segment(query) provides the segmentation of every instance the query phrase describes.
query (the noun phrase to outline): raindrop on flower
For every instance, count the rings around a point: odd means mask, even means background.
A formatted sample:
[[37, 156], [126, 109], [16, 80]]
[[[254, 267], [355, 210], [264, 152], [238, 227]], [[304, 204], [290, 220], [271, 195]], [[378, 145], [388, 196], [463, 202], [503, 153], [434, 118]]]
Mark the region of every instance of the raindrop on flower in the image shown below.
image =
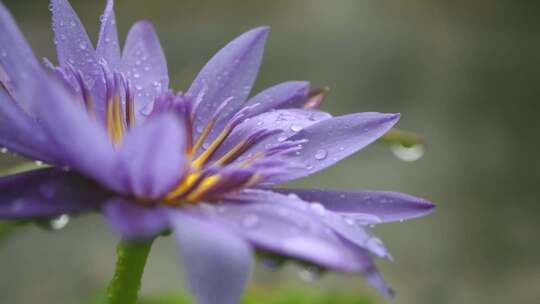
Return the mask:
[[302, 127], [298, 125], [293, 124], [293, 125], [290, 126], [291, 131], [296, 132], [300, 132], [298, 131], [302, 130]]
[[80, 49], [84, 50], [88, 47], [83, 43], [80, 43], [79, 46]]
[[282, 135], [277, 138], [278, 142], [282, 142], [286, 140], [287, 138], [287, 136], [286, 135]]
[[325, 150], [321, 149], [316, 152], [314, 156], [316, 160], [321, 160], [325, 159], [328, 154], [329, 153]]
[[312, 211], [320, 215], [324, 215], [326, 212], [326, 208], [321, 204], [317, 202], [314, 202], [310, 204], [310, 207]]
[[39, 166], [43, 166], [45, 164], [41, 161], [37, 160], [36, 162], [35, 160], [35, 165]]
[[404, 146], [400, 144], [397, 144], [390, 147], [393, 154], [399, 159], [406, 162], [413, 162], [418, 160], [423, 156], [425, 151], [423, 145], [419, 144], [414, 145], [409, 147]]
[[4, 147], [3, 146], [0, 150], [1, 153], [7, 153], [8, 151], [8, 149]]
[[62, 229], [67, 226], [68, 222], [69, 224], [70, 219], [69, 215], [65, 214], [64, 214], [50, 220], [48, 223], [48, 227], [53, 230], [58, 230]]
[[310, 266], [306, 266], [301, 268], [298, 273], [301, 279], [307, 282], [314, 282], [321, 278], [322, 272], [321, 268], [311, 265]]

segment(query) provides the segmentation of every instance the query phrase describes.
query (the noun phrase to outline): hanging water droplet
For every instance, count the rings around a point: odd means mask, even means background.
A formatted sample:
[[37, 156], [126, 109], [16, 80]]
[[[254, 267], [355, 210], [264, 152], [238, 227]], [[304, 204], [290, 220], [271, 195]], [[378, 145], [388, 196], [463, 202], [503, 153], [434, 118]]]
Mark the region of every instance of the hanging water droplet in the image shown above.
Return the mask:
[[329, 153], [325, 150], [321, 149], [317, 151], [314, 156], [316, 160], [321, 160], [325, 159], [328, 154]]
[[49, 221], [48, 225], [50, 229], [54, 230], [58, 230], [62, 229], [67, 226], [68, 222], [69, 224], [70, 219], [69, 215], [65, 214], [63, 214]]
[[404, 219], [402, 218], [398, 220], [400, 221], [398, 222], [403, 223], [404, 221]]
[[393, 154], [399, 159], [406, 162], [413, 162], [418, 160], [423, 156], [425, 151], [423, 145], [419, 144], [414, 145], [409, 147], [404, 146], [400, 144], [397, 144], [390, 147]]
[[253, 214], [249, 214], [243, 218], [242, 222], [242, 226], [245, 228], [252, 228], [258, 225], [259, 221], [259, 217], [257, 215]]
[[4, 147], [3, 146], [0, 150], [1, 153], [7, 153], [8, 151], [8, 149]]
[[43, 166], [45, 164], [41, 161], [37, 160], [36, 162], [35, 160], [35, 165], [39, 166]]
[[298, 273], [301, 279], [307, 282], [314, 282], [321, 278], [322, 273], [322, 269], [318, 267], [313, 265], [309, 265], [301, 268]]
[[300, 132], [298, 131], [302, 130], [302, 126], [293, 124], [293, 125], [290, 126], [291, 131], [296, 132]]
[[310, 204], [310, 209], [314, 212], [320, 215], [324, 215], [326, 213], [326, 209], [323, 205], [318, 202], [314, 202]]

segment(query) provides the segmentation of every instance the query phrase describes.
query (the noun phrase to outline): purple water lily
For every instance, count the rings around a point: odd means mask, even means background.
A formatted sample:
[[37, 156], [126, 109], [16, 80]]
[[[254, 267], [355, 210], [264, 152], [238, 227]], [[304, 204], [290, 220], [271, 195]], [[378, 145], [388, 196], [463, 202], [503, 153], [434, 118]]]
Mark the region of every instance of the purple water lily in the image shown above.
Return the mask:
[[367, 226], [427, 215], [434, 206], [428, 201], [404, 194], [392, 192], [303, 189], [277, 189], [273, 187], [320, 171], [370, 144], [390, 129], [398, 120], [399, 114], [359, 113], [335, 117], [318, 109], [325, 90], [312, 90], [306, 81], [290, 81], [278, 84], [248, 99], [259, 68], [268, 31], [267, 27], [256, 28], [243, 34], [225, 46], [206, 64], [186, 92], [175, 93], [168, 88], [167, 66], [160, 44], [151, 24], [146, 21], [137, 22], [129, 32], [122, 52], [118, 40], [112, 0], [108, 2], [101, 20], [101, 29], [96, 49], [92, 44], [78, 17], [66, 0], [52, 0], [53, 25], [58, 58], [58, 67], [46, 60], [45, 68], [39, 63], [5, 7], [0, 3], [0, 145], [21, 156], [48, 163], [51, 167], [0, 178], [0, 217], [6, 219], [41, 219], [92, 211], [100, 211], [118, 235], [124, 240], [145, 240], [170, 230], [176, 240], [191, 291], [201, 304], [236, 304], [251, 273], [253, 251], [267, 252], [321, 268], [362, 274], [374, 286], [388, 296], [392, 293], [375, 268], [373, 257], [391, 258], [382, 242], [371, 233]]

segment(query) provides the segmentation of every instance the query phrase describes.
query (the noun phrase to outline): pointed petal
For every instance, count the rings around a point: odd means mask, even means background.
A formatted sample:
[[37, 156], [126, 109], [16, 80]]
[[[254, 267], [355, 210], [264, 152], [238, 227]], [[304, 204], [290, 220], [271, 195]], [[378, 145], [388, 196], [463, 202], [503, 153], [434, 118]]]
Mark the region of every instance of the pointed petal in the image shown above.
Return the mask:
[[[366, 252], [368, 251], [380, 257], [391, 258], [387, 250], [380, 239], [375, 237], [364, 227], [348, 220], [348, 219], [328, 210], [318, 202], [309, 202], [301, 200], [297, 195], [284, 195], [272, 191], [256, 190], [247, 190], [240, 194], [236, 194], [228, 199], [244, 202], [257, 203], [273, 208], [281, 217], [290, 213], [287, 218], [293, 221], [296, 219], [301, 222], [301, 218], [308, 217], [314, 223], [302, 225], [306, 228], [312, 228], [317, 225], [322, 226], [321, 230], [326, 234], [333, 234], [345, 240], [358, 250]], [[243, 208], [251, 208], [252, 204], [244, 204]], [[279, 208], [285, 208], [280, 211]]]
[[94, 178], [101, 181], [113, 189], [117, 189], [115, 176], [112, 171], [114, 158], [112, 147], [102, 127], [90, 118], [82, 107], [75, 104], [67, 91], [60, 85], [48, 76], [37, 62], [27, 44], [17, 28], [12, 18], [2, 5], [0, 5], [0, 62], [10, 79], [11, 85], [16, 93], [16, 100], [26, 112], [31, 113], [33, 117], [39, 117], [41, 126], [48, 137], [56, 152], [54, 158]]
[[290, 108], [294, 108], [301, 107], [308, 96], [310, 87], [309, 81], [289, 81], [288, 82], [284, 82], [271, 87], [257, 94], [246, 102], [245, 106], [249, 106], [258, 104], [254, 110], [250, 112], [250, 116], [254, 116], [258, 114], [266, 112], [273, 109]]
[[399, 114], [387, 114], [368, 112], [364, 112], [336, 117], [322, 121], [307, 127], [287, 140], [307, 140], [299, 153], [293, 153], [282, 157], [289, 161], [305, 165], [305, 169], [296, 170], [287, 175], [283, 175], [276, 178], [270, 182], [277, 183], [282, 183], [306, 176], [322, 170], [347, 157], [363, 148], [373, 142], [389, 130], [399, 120]]
[[170, 221], [174, 231], [174, 235], [183, 264], [187, 281], [190, 289], [199, 304], [237, 304], [250, 277], [252, 266], [252, 252], [250, 247], [244, 240], [230, 233], [219, 226], [182, 212], [175, 210], [170, 212]]
[[137, 117], [141, 117], [141, 111], [145, 112], [151, 110], [151, 105], [157, 93], [166, 90], [169, 83], [166, 59], [157, 35], [152, 24], [147, 21], [139, 21], [133, 25], [128, 34], [122, 56], [121, 71], [125, 73], [135, 91], [136, 113]]
[[26, 109], [28, 108], [26, 102], [31, 94], [28, 89], [27, 81], [36, 72], [42, 72], [42, 68], [36, 59], [30, 47], [20, 31], [11, 15], [3, 4], [0, 4], [0, 80], [10, 94], [20, 106]]
[[20, 108], [15, 103], [6, 92], [0, 89], [0, 122], [0, 145], [20, 155], [31, 159], [44, 161], [50, 163], [55, 163], [53, 146], [49, 141], [47, 136], [36, 122]]
[[401, 193], [382, 191], [339, 190], [301, 189], [276, 189], [275, 191], [288, 194], [293, 193], [297, 195], [304, 200], [319, 202], [329, 210], [343, 214], [353, 218], [358, 215], [370, 214], [380, 219], [380, 222], [388, 222], [401, 221], [424, 216], [432, 212], [435, 206], [434, 204], [424, 199]]
[[101, 18], [101, 27], [98, 40], [96, 51], [99, 58], [105, 59], [108, 64], [108, 67], [112, 70], [116, 70], [121, 60], [121, 55], [114, 9], [114, 0], [108, 0], [105, 10]]
[[108, 201], [103, 208], [103, 212], [105, 217], [114, 231], [123, 239], [148, 239], [154, 237], [168, 229], [168, 220], [165, 212], [160, 207], [148, 206], [143, 206], [136, 202], [121, 198], [115, 198]]
[[79, 18], [67, 0], [51, 0], [51, 4], [53, 17], [53, 30], [54, 30], [58, 61], [59, 65], [63, 67], [72, 66], [77, 70], [81, 71], [82, 74], [89, 87], [93, 87], [94, 77], [100, 73], [100, 69], [95, 51], [86, 31]]
[[184, 172], [186, 161], [184, 156], [185, 146], [185, 136], [183, 127], [178, 118], [171, 113], [167, 113], [146, 122], [138, 126], [126, 135], [120, 150], [120, 166], [119, 170], [124, 176], [125, 187], [138, 197], [143, 197], [151, 199], [160, 198], [170, 190], [178, 183]]
[[46, 217], [52, 217], [64, 214], [78, 213], [95, 209], [105, 200], [108, 194], [95, 184], [73, 173], [65, 172], [52, 168], [47, 168], [4, 177], [0, 178], [0, 218], [7, 219], [24, 219]]
[[390, 299], [394, 298], [394, 292], [390, 286], [386, 282], [372, 261], [372, 265], [363, 272], [362, 274], [372, 286], [380, 292], [386, 297]]
[[306, 207], [306, 203], [293, 198], [265, 191], [257, 191], [251, 190], [244, 192], [240, 195], [226, 199], [222, 204], [214, 208], [203, 205], [197, 211], [204, 214], [212, 220], [246, 239], [257, 248], [316, 264], [326, 268], [350, 272], [362, 272], [367, 265], [369, 255], [367, 251], [342, 238], [326, 223], [322, 220], [321, 216]]
[[222, 111], [212, 133], [211, 132], [208, 140], [212, 140], [248, 97], [257, 75], [263, 54], [266, 39], [269, 29], [268, 27], [259, 27], [242, 34], [224, 47], [204, 66], [186, 93], [187, 97], [192, 98], [195, 104], [196, 118], [194, 124], [194, 135], [198, 135], [207, 124], [213, 114], [223, 102], [227, 100], [227, 104]]

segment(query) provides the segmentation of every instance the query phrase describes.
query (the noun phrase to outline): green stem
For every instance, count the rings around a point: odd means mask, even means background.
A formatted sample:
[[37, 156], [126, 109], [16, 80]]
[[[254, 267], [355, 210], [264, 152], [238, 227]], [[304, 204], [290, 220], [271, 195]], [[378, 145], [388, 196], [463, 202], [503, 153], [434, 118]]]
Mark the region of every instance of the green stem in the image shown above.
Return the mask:
[[132, 304], [136, 303], [141, 283], [141, 278], [144, 271], [145, 264], [151, 248], [153, 240], [147, 241], [120, 241], [117, 246], [117, 262], [114, 276], [109, 285], [107, 292], [107, 304]]

